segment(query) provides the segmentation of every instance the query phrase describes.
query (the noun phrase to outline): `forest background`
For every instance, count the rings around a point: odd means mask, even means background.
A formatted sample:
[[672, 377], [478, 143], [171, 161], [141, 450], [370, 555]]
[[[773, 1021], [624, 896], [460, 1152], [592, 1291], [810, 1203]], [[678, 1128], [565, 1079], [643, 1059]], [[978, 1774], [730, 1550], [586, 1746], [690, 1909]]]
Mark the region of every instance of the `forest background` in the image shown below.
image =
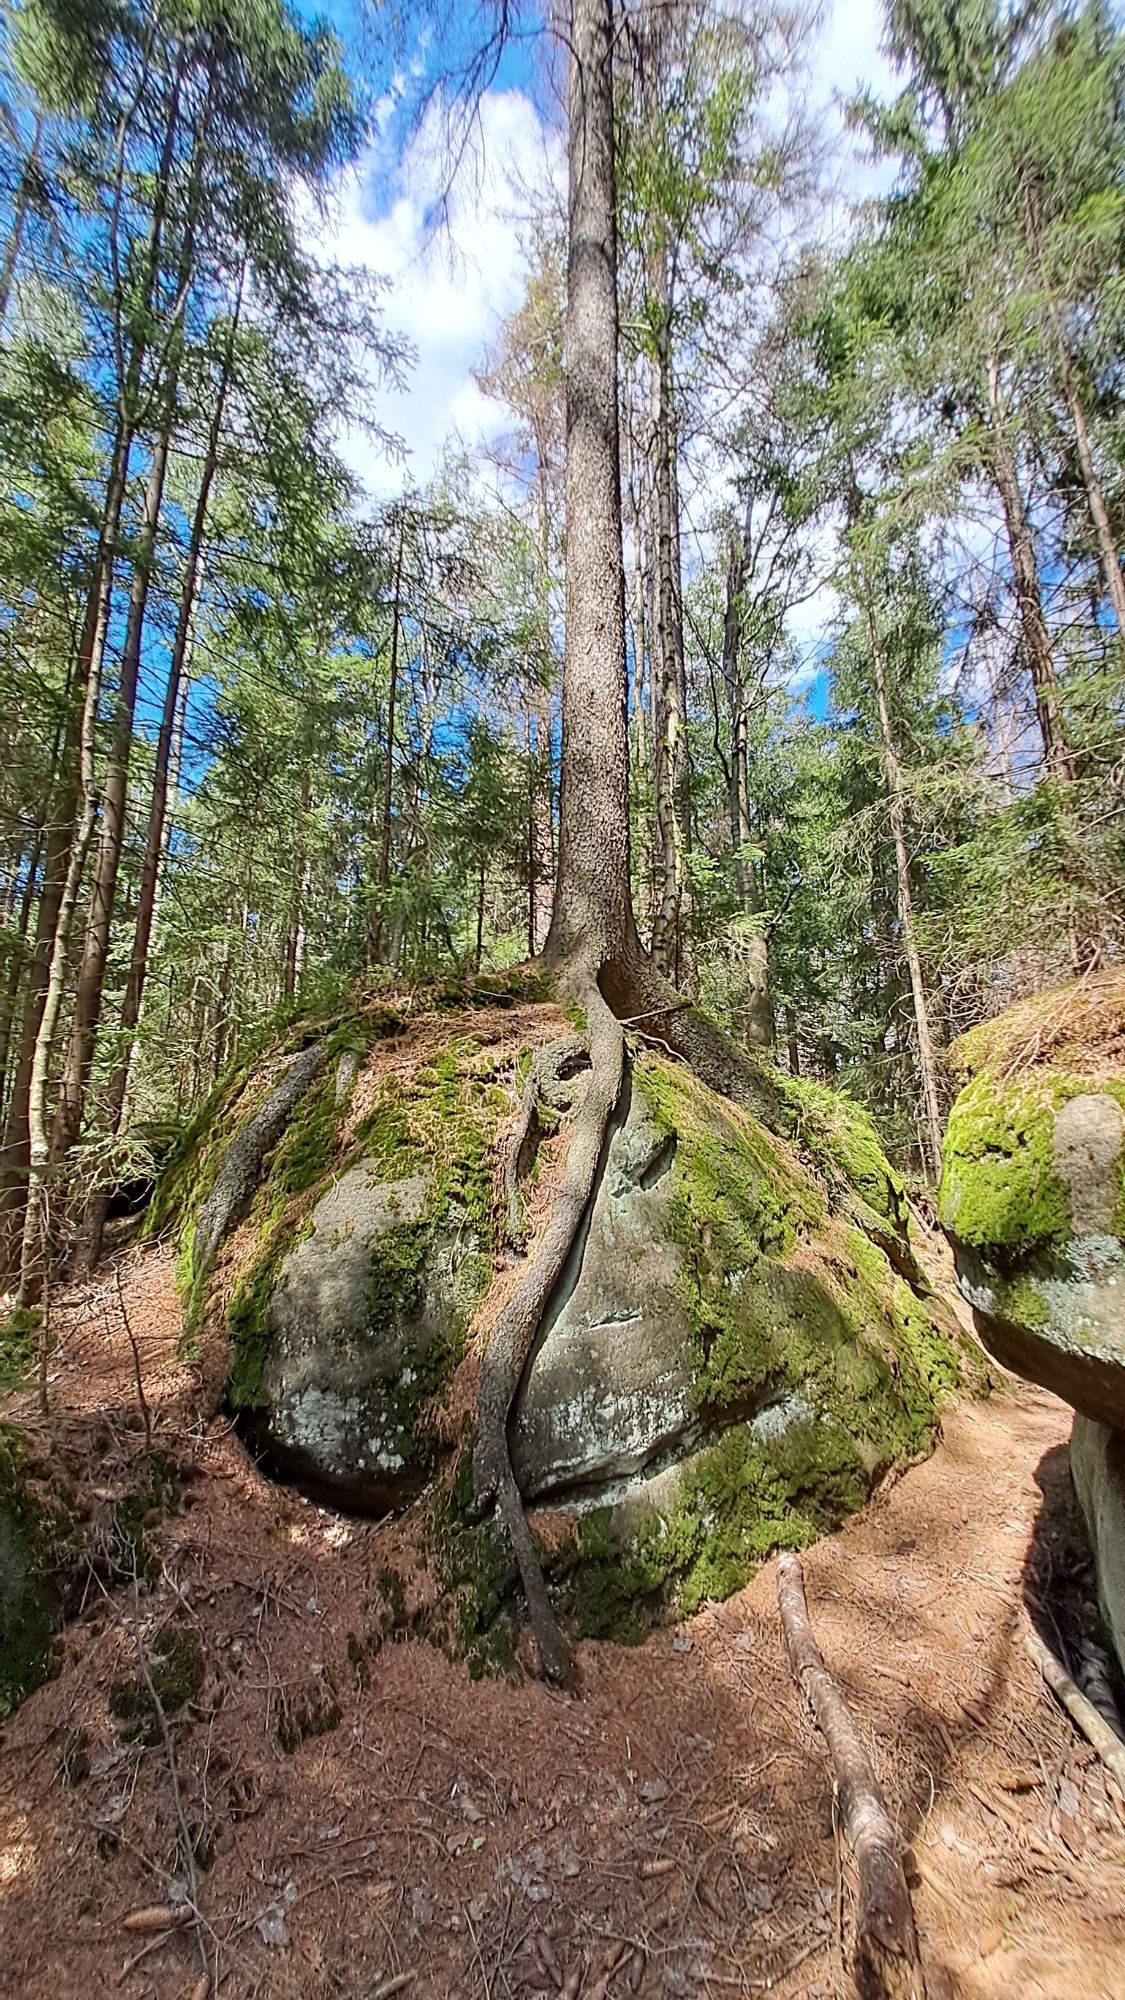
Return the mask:
[[[0, 1242], [8, 1281], [49, 1236], [96, 1257], [111, 1189], [146, 1176], [213, 1083], [287, 1014], [329, 1013], [356, 987], [505, 971], [544, 942], [555, 870], [562, 640], [565, 230], [558, 47], [532, 9], [339, 13], [332, 26], [270, 0], [30, 0], [3, 8], [0, 590]], [[622, 491], [625, 522], [634, 908], [657, 965], [741, 1041], [864, 1100], [894, 1157], [924, 1183], [940, 1165], [947, 1042], [1021, 993], [1119, 957], [1125, 924], [1121, 369], [1125, 40], [1110, 7], [896, 0], [853, 36], [853, 9], [642, 0], [619, 10], [616, 49]], [[882, 37], [878, 66], [856, 75], [868, 29]]]

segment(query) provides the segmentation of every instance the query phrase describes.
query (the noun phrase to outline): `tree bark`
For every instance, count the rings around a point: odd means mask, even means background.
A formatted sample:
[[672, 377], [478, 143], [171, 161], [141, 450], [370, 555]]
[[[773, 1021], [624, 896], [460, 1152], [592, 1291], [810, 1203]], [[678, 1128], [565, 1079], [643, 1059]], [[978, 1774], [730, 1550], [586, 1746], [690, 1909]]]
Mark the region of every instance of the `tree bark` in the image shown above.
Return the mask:
[[45, 121], [41, 113], [35, 117], [32, 135], [20, 181], [12, 224], [0, 274], [0, 330], [6, 322], [10, 300], [30, 210], [32, 191], [36, 177]]
[[190, 643], [210, 496], [217, 464], [245, 276], [243, 271], [209, 428], [190, 532], [154, 760], [154, 772], [129, 969], [121, 1009], [122, 1053], [107, 1092], [106, 1123], [114, 1134], [119, 1128], [126, 1096], [137, 1027], [140, 1021], [165, 839], [170, 776], [178, 727], [182, 737], [181, 692]]
[[53, 1157], [65, 1156], [78, 1137], [83, 1117], [87, 1084], [101, 1012], [125, 822], [128, 777], [143, 631], [168, 456], [174, 397], [173, 387], [163, 426], [155, 444], [145, 490], [118, 686], [115, 699], [100, 830], [82, 959], [79, 971], [67, 1058], [61, 1082], [52, 1138]]
[[399, 639], [406, 516], [405, 501], [400, 506], [399, 533], [394, 584], [391, 649], [382, 794], [377, 897], [369, 926], [369, 965], [379, 963], [385, 912], [385, 899], [388, 886], [393, 825], [393, 790], [395, 718], [397, 691]]
[[563, 740], [558, 883], [545, 955], [557, 964], [578, 953], [596, 964], [604, 956], [637, 949], [630, 897], [626, 661], [618, 422], [616, 244], [612, 69], [612, 11], [608, 0], [573, 0], [569, 97], [569, 216], [566, 379], [566, 639], [562, 693]]
[[810, 1624], [799, 1558], [785, 1554], [778, 1562], [779, 1608], [791, 1671], [812, 1709], [827, 1746], [834, 1773], [842, 1822], [857, 1863], [859, 1880], [853, 1972], [859, 2000], [924, 2000], [925, 1989], [912, 1907], [895, 1833], [865, 1750], [848, 1707], [826, 1668]]
[[884, 658], [869, 589], [865, 582], [863, 592], [872, 656], [881, 740], [881, 759], [895, 850], [897, 898], [902, 945], [910, 980], [918, 1048], [918, 1062], [933, 1180], [936, 1184], [941, 1172], [943, 1133], [936, 1060], [923, 968], [917, 944], [901, 768], [889, 706]]
[[48, 1231], [47, 1186], [51, 1158], [47, 1100], [51, 1055], [63, 997], [69, 941], [88, 849], [93, 837], [98, 808], [94, 763], [100, 688], [100, 664], [86, 679], [80, 732], [79, 761], [82, 812], [69, 851], [68, 865], [55, 923], [43, 1005], [34, 1044], [27, 1097], [28, 1145], [27, 1201], [24, 1209], [17, 1304], [24, 1307], [34, 1302], [45, 1279]]
[[[748, 737], [746, 691], [742, 668], [746, 563], [751, 534], [751, 503], [748, 499], [744, 526], [732, 536], [727, 572], [722, 659], [722, 672], [727, 697], [730, 738], [728, 805], [736, 884], [742, 913], [761, 920], [763, 911], [757, 873], [749, 850], [754, 838], [750, 819]], [[775, 1031], [770, 979], [767, 935], [763, 924], [739, 944], [744, 963], [743, 1038], [750, 1047], [771, 1048]]]
[[656, 351], [652, 370], [654, 456], [653, 485], [656, 622], [654, 641], [658, 678], [658, 727], [654, 744], [656, 817], [660, 860], [658, 900], [653, 922], [652, 956], [659, 969], [677, 985], [690, 970], [690, 893], [685, 870], [687, 831], [685, 823], [686, 751], [682, 616], [675, 468], [676, 434], [671, 344], [671, 286], [667, 245], [661, 245], [651, 265], [650, 298], [656, 314]]
[[1004, 428], [1004, 415], [1001, 403], [998, 363], [994, 356], [989, 362], [989, 399], [991, 415], [991, 454], [993, 475], [1004, 513], [1012, 572], [1045, 763], [1050, 773], [1067, 782], [1076, 777], [1075, 764], [1066, 735], [1052, 650], [1044, 613], [1033, 537], [1016, 465]]

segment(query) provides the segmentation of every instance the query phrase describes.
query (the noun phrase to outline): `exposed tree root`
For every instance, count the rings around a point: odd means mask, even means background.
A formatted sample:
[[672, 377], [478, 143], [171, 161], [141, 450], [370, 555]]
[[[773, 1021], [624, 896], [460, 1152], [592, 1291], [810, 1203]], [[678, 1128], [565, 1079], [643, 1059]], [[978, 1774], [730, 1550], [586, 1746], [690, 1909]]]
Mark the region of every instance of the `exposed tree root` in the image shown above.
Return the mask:
[[842, 1821], [857, 1862], [859, 1879], [853, 1975], [860, 2000], [924, 2000], [925, 1990], [912, 1907], [896, 1836], [865, 1750], [848, 1707], [825, 1666], [810, 1623], [799, 1559], [791, 1555], [779, 1559], [778, 1603], [791, 1670], [809, 1703], [827, 1745], [835, 1777]]
[[563, 1177], [544, 1236], [491, 1337], [482, 1370], [474, 1464], [474, 1501], [479, 1512], [495, 1500], [518, 1566], [544, 1675], [561, 1684], [570, 1672], [570, 1651], [551, 1608], [541, 1567], [511, 1465], [507, 1428], [509, 1412], [547, 1303], [562, 1272], [592, 1195], [608, 1126], [620, 1093], [624, 1058], [624, 1033], [591, 977], [578, 974], [568, 983], [587, 1013], [590, 1072], [570, 1136]]
[[285, 1130], [293, 1109], [314, 1083], [327, 1058], [328, 1042], [316, 1042], [298, 1054], [250, 1120], [240, 1129], [225, 1156], [213, 1186], [199, 1212], [193, 1250], [193, 1268], [196, 1278], [206, 1271], [227, 1234], [244, 1215], [257, 1188], [264, 1159]]
[[[543, 1315], [588, 1210], [624, 1071], [624, 1024], [646, 1023], [659, 1030], [659, 1041], [713, 1089], [776, 1124], [780, 1104], [761, 1067], [672, 987], [634, 940], [632, 947], [594, 963], [588, 957], [563, 965], [560, 982], [587, 1011], [589, 1073], [570, 1136], [564, 1173], [543, 1238], [492, 1334], [482, 1368], [474, 1465], [474, 1504], [478, 1514], [495, 1502], [517, 1562], [544, 1676], [561, 1684], [570, 1675], [571, 1653], [557, 1623], [512, 1467], [507, 1432], [509, 1415]], [[519, 1181], [541, 1100], [558, 1106], [566, 1083], [573, 1078], [582, 1047], [579, 1037], [566, 1037], [540, 1052], [529, 1076], [520, 1119], [504, 1163], [508, 1241], [515, 1250], [521, 1247]]]
[[698, 1079], [719, 1094], [745, 1106], [776, 1128], [782, 1116], [782, 1103], [764, 1068], [672, 985], [639, 947], [627, 954], [606, 963], [599, 976], [599, 987], [619, 1021], [644, 1023], [641, 1031], [687, 1063]]
[[519, 1124], [509, 1143], [504, 1164], [504, 1182], [507, 1211], [506, 1236], [510, 1248], [517, 1252], [525, 1247], [519, 1188], [521, 1179], [526, 1172], [533, 1141], [539, 1122], [539, 1105], [544, 1102], [554, 1110], [561, 1110], [573, 1102], [572, 1084], [579, 1071], [589, 1067], [584, 1042], [579, 1035], [570, 1035], [545, 1045], [535, 1052], [526, 1082]]

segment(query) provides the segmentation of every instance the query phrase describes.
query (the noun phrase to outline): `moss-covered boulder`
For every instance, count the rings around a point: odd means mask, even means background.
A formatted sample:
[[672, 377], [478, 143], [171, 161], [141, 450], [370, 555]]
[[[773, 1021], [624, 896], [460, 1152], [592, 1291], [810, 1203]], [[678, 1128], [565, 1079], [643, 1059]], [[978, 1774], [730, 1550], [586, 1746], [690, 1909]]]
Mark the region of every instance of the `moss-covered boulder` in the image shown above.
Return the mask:
[[[523, 1494], [564, 1522], [548, 1531], [559, 1607], [582, 1633], [632, 1635], [658, 1616], [731, 1591], [771, 1549], [804, 1543], [861, 1504], [882, 1475], [924, 1453], [936, 1433], [941, 1399], [967, 1365], [963, 1342], [917, 1275], [902, 1191], [863, 1112], [824, 1088], [777, 1079], [778, 1131], [705, 1087], [683, 1065], [634, 1049], [590, 1212], [550, 1304], [512, 1416], [512, 1455]], [[193, 1337], [224, 1349], [226, 1398], [267, 1466], [348, 1508], [395, 1513], [428, 1488], [436, 1572], [487, 1577], [487, 1611], [451, 1622], [480, 1636], [510, 1586], [510, 1564], [464, 1516], [462, 1487], [478, 1360], [515, 1277], [504, 1166], [536, 1045], [573, 1031], [560, 1007], [536, 994], [448, 1013], [421, 1003], [395, 1017], [363, 1006], [332, 1028], [280, 1132], [262, 1111], [296, 1067], [292, 1048], [275, 1051], [221, 1103], [221, 1144], [204, 1130], [184, 1218], [185, 1282]], [[542, 1227], [567, 1143], [567, 1110], [544, 1103], [521, 1175], [527, 1234]], [[239, 1193], [225, 1239], [213, 1240], [224, 1149], [237, 1158]], [[238, 1135], [270, 1131], [250, 1189]], [[203, 1261], [192, 1260], [193, 1216], [204, 1211]], [[404, 1560], [415, 1564], [420, 1536], [404, 1529]]]
[[[580, 1633], [632, 1637], [661, 1612], [681, 1613], [738, 1587], [770, 1551], [805, 1544], [860, 1506], [884, 1473], [926, 1452], [935, 1434], [941, 1400], [970, 1362], [933, 1301], [916, 1293], [836, 1197], [837, 1160], [820, 1172], [788, 1142], [669, 1062], [641, 1053], [632, 1064], [629, 1093], [610, 1144], [581, 1259], [554, 1306], [517, 1406], [512, 1438], [523, 1490], [578, 1515], [576, 1541], [555, 1562]], [[878, 1185], [851, 1190], [853, 1212], [872, 1215], [877, 1234], [897, 1228], [895, 1179], [884, 1161]], [[834, 1096], [809, 1085], [802, 1094], [811, 1122], [833, 1123]], [[862, 1115], [850, 1104], [840, 1117], [854, 1140]], [[879, 1153], [869, 1125], [864, 1143]]]
[[1125, 976], [1118, 971], [1028, 1000], [962, 1038], [952, 1055], [963, 1085], [949, 1118], [939, 1215], [954, 1247], [959, 1281], [987, 1346], [1005, 1366], [1053, 1390], [1091, 1418], [1125, 1428]]

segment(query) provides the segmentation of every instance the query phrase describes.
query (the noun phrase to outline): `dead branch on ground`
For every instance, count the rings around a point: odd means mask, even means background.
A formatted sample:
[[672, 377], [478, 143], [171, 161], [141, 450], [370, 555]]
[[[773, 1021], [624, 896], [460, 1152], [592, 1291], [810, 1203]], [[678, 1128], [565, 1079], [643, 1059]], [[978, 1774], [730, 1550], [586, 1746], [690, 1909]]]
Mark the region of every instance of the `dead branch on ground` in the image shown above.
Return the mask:
[[925, 2000], [925, 1989], [912, 1906], [896, 1835], [851, 1713], [825, 1665], [810, 1624], [800, 1560], [789, 1554], [780, 1558], [778, 1588], [779, 1607], [791, 1672], [808, 1700], [827, 1746], [835, 1777], [841, 1820], [859, 1869], [853, 1974], [860, 2000]]

